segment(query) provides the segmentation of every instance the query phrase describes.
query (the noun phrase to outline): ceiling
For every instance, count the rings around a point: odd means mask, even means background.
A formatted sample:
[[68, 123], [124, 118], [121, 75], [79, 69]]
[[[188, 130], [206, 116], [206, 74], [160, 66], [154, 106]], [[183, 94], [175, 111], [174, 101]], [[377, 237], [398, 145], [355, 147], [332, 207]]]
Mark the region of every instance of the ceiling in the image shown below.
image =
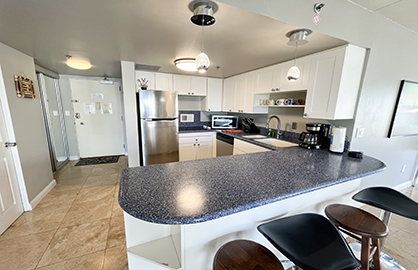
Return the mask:
[[[189, 0], [73, 0], [69, 1], [57, 0], [0, 0], [0, 41], [34, 58], [37, 64], [60, 74], [95, 76], [121, 77], [120, 61], [132, 61], [138, 64], [154, 65], [161, 66], [160, 72], [184, 73], [176, 68], [173, 63], [176, 58], [195, 57], [201, 50], [201, 28], [189, 22], [192, 13], [188, 8]], [[281, 22], [267, 17], [217, 2], [219, 9], [215, 15], [216, 23], [205, 28], [204, 45], [211, 62], [207, 76], [224, 78], [251, 70], [292, 59], [294, 55], [294, 47], [287, 45], [286, 33], [299, 27]], [[315, 32], [308, 36], [309, 44], [299, 47], [298, 56], [305, 55], [346, 44], [348, 42]], [[93, 66], [90, 70], [80, 71], [67, 67], [65, 62], [67, 54], [88, 59]]]
[[418, 18], [417, 14], [418, 6], [418, 1], [414, 0], [349, 0], [349, 1], [381, 15], [410, 29], [418, 33]]

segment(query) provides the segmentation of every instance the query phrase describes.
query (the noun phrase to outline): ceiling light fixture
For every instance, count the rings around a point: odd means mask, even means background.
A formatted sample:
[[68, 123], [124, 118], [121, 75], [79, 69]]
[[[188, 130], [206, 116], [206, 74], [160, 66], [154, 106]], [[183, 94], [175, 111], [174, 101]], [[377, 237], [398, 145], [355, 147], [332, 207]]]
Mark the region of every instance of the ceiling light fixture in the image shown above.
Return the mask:
[[288, 45], [297, 47], [295, 49], [294, 65], [288, 70], [287, 77], [289, 81], [296, 81], [300, 76], [300, 71], [296, 64], [297, 53], [297, 49], [299, 45], [304, 45], [308, 43], [307, 36], [313, 32], [309, 29], [298, 29], [288, 32], [286, 35], [289, 39]]
[[195, 59], [193, 58], [179, 58], [181, 59], [176, 59], [174, 62], [177, 68], [178, 68], [185, 71], [197, 71], [196, 65], [195, 63]]
[[197, 0], [189, 3], [189, 8], [193, 13], [191, 20], [193, 23], [202, 27], [202, 46], [201, 53], [196, 57], [195, 64], [197, 70], [201, 73], [203, 73], [207, 71], [210, 65], [210, 61], [208, 56], [204, 52], [204, 27], [215, 24], [215, 19], [212, 15], [218, 10], [218, 6], [212, 1], [207, 1]]
[[75, 59], [70, 55], [66, 55], [67, 60], [66, 62], [67, 66], [68, 66], [75, 69], [82, 70], [87, 70], [91, 68], [92, 66], [88, 60], [80, 59]]

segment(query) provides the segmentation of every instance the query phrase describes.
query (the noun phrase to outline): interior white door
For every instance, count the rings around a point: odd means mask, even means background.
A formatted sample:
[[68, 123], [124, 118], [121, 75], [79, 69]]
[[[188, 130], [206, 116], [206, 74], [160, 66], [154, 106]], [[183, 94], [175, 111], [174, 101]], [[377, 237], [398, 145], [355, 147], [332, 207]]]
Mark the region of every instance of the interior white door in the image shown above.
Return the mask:
[[115, 81], [113, 85], [100, 84], [101, 81], [81, 79], [70, 79], [71, 92], [72, 94], [76, 129], [80, 156], [81, 158], [105, 156], [120, 155], [124, 155], [124, 141], [122, 111], [122, 93], [120, 90], [120, 83]]
[[0, 100], [0, 172], [0, 235], [23, 213], [23, 207], [20, 194], [14, 162], [12, 157], [11, 148], [13, 144], [6, 146], [6, 143], [10, 143], [4, 116], [2, 103]]

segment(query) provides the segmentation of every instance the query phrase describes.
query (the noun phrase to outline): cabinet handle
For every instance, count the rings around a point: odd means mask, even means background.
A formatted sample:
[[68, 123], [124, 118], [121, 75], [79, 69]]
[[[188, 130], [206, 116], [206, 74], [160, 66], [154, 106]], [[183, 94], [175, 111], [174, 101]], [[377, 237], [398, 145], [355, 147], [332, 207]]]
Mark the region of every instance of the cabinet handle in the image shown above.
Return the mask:
[[306, 113], [304, 113], [303, 116], [308, 116], [308, 114]]
[[196, 146], [196, 144], [193, 145]]
[[210, 111], [210, 109], [207, 110]]
[[276, 88], [276, 91], [280, 91], [280, 89], [278, 88]]
[[231, 109], [229, 109], [229, 112], [231, 112]]
[[194, 95], [194, 92], [192, 92], [192, 95]]
[[274, 87], [273, 89], [272, 87], [271, 91], [275, 91]]
[[190, 95], [190, 92], [188, 92], [188, 95]]

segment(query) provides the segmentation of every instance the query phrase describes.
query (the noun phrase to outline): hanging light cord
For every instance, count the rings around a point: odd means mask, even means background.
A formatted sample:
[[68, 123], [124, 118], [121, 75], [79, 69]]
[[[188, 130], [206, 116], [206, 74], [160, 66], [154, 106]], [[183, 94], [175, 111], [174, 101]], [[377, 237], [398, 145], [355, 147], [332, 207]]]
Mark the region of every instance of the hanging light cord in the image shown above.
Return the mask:
[[298, 45], [298, 41], [296, 41], [295, 55], [294, 60], [294, 65], [292, 66], [296, 66], [295, 63], [296, 65], [297, 51]]
[[202, 17], [202, 48], [201, 52], [204, 52], [204, 17]]

